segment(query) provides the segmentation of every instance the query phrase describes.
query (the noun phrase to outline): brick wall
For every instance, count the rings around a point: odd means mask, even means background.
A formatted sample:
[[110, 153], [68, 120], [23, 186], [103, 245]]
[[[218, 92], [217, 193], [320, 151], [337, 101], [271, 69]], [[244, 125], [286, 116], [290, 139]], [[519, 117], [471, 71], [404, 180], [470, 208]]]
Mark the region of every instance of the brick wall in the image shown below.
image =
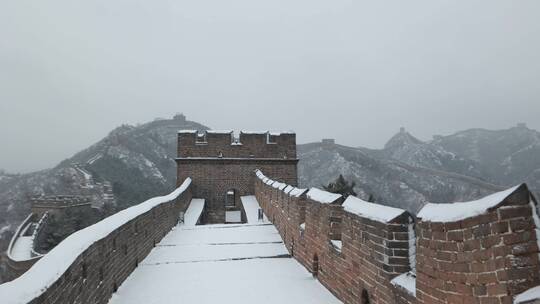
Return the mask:
[[189, 157], [218, 157], [221, 153], [224, 158], [257, 158], [296, 159], [296, 135], [293, 133], [281, 133], [272, 135], [271, 133], [246, 133], [240, 132], [238, 142], [235, 141], [232, 131], [216, 133], [211, 131], [200, 133], [204, 137], [199, 137], [198, 131], [182, 131], [178, 133], [178, 157], [186, 158]]
[[239, 142], [234, 141], [232, 133], [224, 132], [220, 133], [208, 132], [204, 133], [204, 139], [198, 139], [197, 131], [181, 131], [178, 136], [177, 180], [181, 181], [190, 176], [193, 181], [193, 196], [207, 199], [204, 217], [206, 223], [223, 223], [225, 219], [225, 201], [226, 193], [230, 190], [235, 190], [237, 197], [254, 194], [254, 173], [255, 169], [261, 169], [293, 185], [297, 185], [297, 166], [295, 134], [290, 133], [275, 135], [268, 133], [253, 134], [249, 133], [240, 133]]
[[[396, 303], [396, 297], [408, 298], [408, 294], [399, 292], [390, 282], [391, 279], [410, 270], [408, 255], [408, 234], [409, 216], [404, 210], [403, 215], [388, 223], [383, 223], [358, 216], [344, 211], [341, 205], [343, 199], [341, 198], [332, 203], [324, 204], [308, 198], [305, 191], [299, 196], [291, 195], [290, 187], [282, 190], [266, 184], [260, 179], [255, 180], [255, 194], [262, 208], [278, 230], [291, 254], [311, 272], [315, 274], [321, 283], [345, 303], [366, 303], [367, 298], [372, 303]], [[342, 247], [333, 245], [332, 240], [341, 241]]]
[[[90, 304], [107, 303], [112, 295], [122, 283], [138, 266], [139, 262], [143, 260], [163, 237], [177, 224], [179, 212], [186, 209], [192, 197], [191, 188], [189, 187], [177, 197], [179, 198], [157, 205], [147, 212], [141, 214], [120, 226], [105, 237], [97, 240], [85, 250], [81, 252], [65, 272], [38, 296], [28, 303], [86, 303]], [[15, 293], [30, 292], [21, 286], [17, 286], [18, 282], [24, 276], [1, 288], [0, 295], [7, 293], [11, 296], [16, 296]], [[35, 264], [45, 269], [49, 266]], [[50, 253], [57, 249], [61, 250], [61, 244]], [[28, 274], [32, 275], [32, 268]], [[43, 259], [39, 262], [47, 262]], [[77, 233], [71, 236], [76, 237]]]
[[526, 186], [522, 185], [516, 191], [495, 207], [489, 209], [487, 213], [459, 221], [442, 223], [420, 221], [418, 225], [417, 277], [418, 299], [425, 303], [512, 303], [514, 296], [540, 284], [539, 250], [530, 201], [531, 195]]
[[[305, 191], [291, 191], [292, 187], [277, 187], [260, 174], [255, 180], [255, 194], [266, 215], [275, 225], [291, 254], [310, 271], [315, 273], [322, 284], [345, 303], [512, 303], [513, 297], [530, 288], [540, 284], [539, 253], [533, 216], [532, 196], [524, 184], [501, 203], [483, 214], [454, 222], [439, 223], [421, 220], [413, 225], [413, 220], [407, 212], [387, 222], [375, 220], [345, 211], [338, 201], [326, 205], [308, 198]], [[409, 275], [417, 287], [411, 291], [392, 283], [395, 278]], [[415, 253], [416, 264], [411, 265], [410, 253]], [[335, 246], [332, 240], [341, 242], [341, 248]], [[408, 231], [413, 227], [417, 230], [414, 234]], [[412, 265], [416, 265], [416, 271], [411, 271]]]

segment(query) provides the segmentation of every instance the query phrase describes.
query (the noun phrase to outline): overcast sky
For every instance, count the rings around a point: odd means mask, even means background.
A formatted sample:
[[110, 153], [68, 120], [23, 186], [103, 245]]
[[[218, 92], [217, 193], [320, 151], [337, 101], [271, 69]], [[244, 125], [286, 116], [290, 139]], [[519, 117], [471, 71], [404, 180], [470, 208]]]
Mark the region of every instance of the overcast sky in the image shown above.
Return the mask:
[[525, 121], [531, 128], [540, 129], [540, 0], [437, 1], [285, 0], [46, 0], [0, 0], [0, 167], [12, 172], [23, 172], [50, 167], [102, 138], [113, 128], [123, 123], [133, 124], [184, 112], [188, 118], [218, 129], [251, 129], [296, 130], [299, 142], [317, 141], [324, 137], [333, 137], [341, 144], [380, 147], [402, 126], [421, 139], [473, 127], [506, 128]]

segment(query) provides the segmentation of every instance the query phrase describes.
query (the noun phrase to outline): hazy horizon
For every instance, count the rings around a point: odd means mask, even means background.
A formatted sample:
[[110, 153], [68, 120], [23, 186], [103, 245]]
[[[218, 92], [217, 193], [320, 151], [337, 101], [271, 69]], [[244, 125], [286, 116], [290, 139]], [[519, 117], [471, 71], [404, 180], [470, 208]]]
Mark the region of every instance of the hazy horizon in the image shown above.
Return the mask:
[[106, 0], [38, 2], [0, 0], [0, 139], [3, 145], [0, 167], [10, 172], [28, 172], [51, 167], [101, 139], [120, 124], [146, 123], [157, 117], [168, 118], [181, 111], [190, 119], [216, 129], [295, 130], [300, 144], [334, 137], [339, 144], [379, 148], [403, 126], [413, 135], [425, 140], [436, 134], [446, 135], [470, 128], [505, 129], [524, 121], [532, 129], [540, 130], [540, 18], [540, 2], [533, 0], [518, 1], [387, 1], [383, 2], [302, 0], [285, 1], [207, 0], [194, 2]]

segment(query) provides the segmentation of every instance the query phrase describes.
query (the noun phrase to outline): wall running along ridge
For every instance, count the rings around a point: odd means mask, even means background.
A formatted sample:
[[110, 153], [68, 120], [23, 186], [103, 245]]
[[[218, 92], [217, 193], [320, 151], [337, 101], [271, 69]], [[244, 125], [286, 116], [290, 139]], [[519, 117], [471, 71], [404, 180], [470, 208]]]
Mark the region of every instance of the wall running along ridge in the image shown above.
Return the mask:
[[[318, 195], [310, 195], [308, 191], [294, 188], [267, 178], [261, 171], [256, 171], [255, 194], [261, 207], [278, 230], [291, 254], [310, 271], [334, 294], [345, 303], [513, 303], [514, 297], [540, 284], [539, 249], [533, 213], [537, 203], [525, 184], [509, 190], [494, 204], [470, 202], [465, 210], [459, 203], [438, 205], [444, 209], [431, 209], [418, 213], [426, 218], [418, 218], [416, 224], [406, 211], [373, 204], [351, 197], [344, 203], [341, 197], [330, 203], [320, 191], [310, 191]], [[438, 217], [439, 211], [454, 216]]]
[[12, 253], [14, 249], [15, 243], [21, 236], [23, 236], [24, 231], [28, 226], [33, 224], [37, 217], [36, 214], [30, 214], [20, 225], [11, 240], [7, 251], [6, 258], [6, 263], [8, 276], [6, 281], [10, 281], [15, 279], [20, 276], [33, 266], [42, 256], [42, 255], [34, 251], [37, 242], [36, 238], [40, 236], [46, 223], [46, 216], [40, 220], [33, 235], [33, 239], [31, 251], [32, 251], [32, 257], [25, 259], [19, 259], [13, 256]]
[[182, 185], [169, 195], [150, 199], [140, 204], [122, 211], [71, 235], [38, 261], [35, 265], [20, 277], [13, 281], [0, 285], [0, 298], [2, 304], [44, 303], [48, 304], [59, 303], [106, 304], [121, 284], [138, 266], [139, 262], [143, 260], [163, 237], [177, 224], [179, 213], [186, 210], [192, 198], [191, 189], [191, 179], [187, 178]]

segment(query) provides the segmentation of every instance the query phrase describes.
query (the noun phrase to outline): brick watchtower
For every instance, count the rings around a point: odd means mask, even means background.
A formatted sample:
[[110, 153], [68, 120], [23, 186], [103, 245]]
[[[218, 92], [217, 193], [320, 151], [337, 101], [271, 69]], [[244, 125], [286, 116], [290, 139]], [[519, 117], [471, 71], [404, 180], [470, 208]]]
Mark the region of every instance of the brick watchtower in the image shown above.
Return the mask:
[[177, 183], [181, 183], [186, 177], [191, 177], [193, 181], [192, 186], [193, 197], [204, 198], [206, 202], [206, 221], [210, 223], [223, 223], [225, 219], [225, 209], [240, 206], [240, 196], [247, 195], [254, 195], [255, 170], [259, 169], [292, 185], [297, 186], [297, 170], [296, 135], [292, 133], [240, 132], [239, 138], [235, 138], [233, 131], [207, 131], [203, 133], [190, 130], [186, 130], [178, 132]]

